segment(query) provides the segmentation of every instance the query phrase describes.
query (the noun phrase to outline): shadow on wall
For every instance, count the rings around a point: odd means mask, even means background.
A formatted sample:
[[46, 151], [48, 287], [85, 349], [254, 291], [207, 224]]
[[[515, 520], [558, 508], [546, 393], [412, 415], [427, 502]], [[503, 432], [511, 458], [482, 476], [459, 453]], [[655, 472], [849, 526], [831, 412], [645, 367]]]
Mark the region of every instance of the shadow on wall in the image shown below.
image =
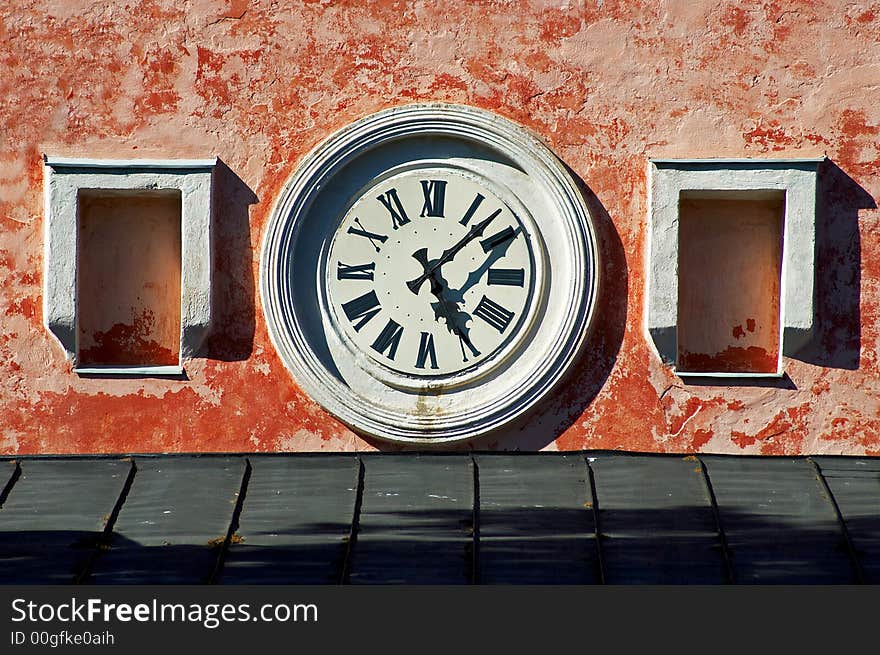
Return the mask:
[[816, 277], [815, 330], [811, 342], [795, 355], [796, 359], [822, 367], [855, 370], [859, 368], [861, 322], [860, 316], [861, 250], [858, 220], [859, 209], [873, 209], [877, 206], [871, 195], [829, 159], [819, 167], [817, 183], [816, 246]]
[[[736, 533], [728, 536], [729, 574], [719, 533], [711, 529], [694, 529], [694, 525], [715, 522], [709, 506], [600, 511], [603, 522], [613, 518], [614, 531], [604, 531], [597, 541], [590, 511], [556, 507], [480, 510], [478, 540], [473, 539], [470, 520], [462, 520], [462, 512], [427, 511], [386, 513], [380, 522], [363, 529], [350, 553], [348, 547], [349, 523], [317, 523], [274, 526], [271, 534], [252, 535], [259, 544], [232, 542], [224, 553], [221, 543], [145, 545], [114, 532], [107, 543], [99, 543], [97, 534], [77, 531], [0, 532], [0, 584], [206, 584], [458, 584], [712, 584], [855, 584], [857, 580], [840, 533], [825, 525], [795, 526], [778, 517], [726, 510], [721, 521], [737, 525]], [[852, 534], [877, 534], [877, 517], [861, 517], [846, 521]], [[859, 551], [866, 583], [877, 584], [878, 567], [868, 552]]]
[[[572, 364], [570, 372], [535, 410], [527, 414], [519, 423], [505, 428], [504, 448], [512, 450], [538, 450], [550, 444], [571, 426], [583, 413], [605, 384], [615, 364], [626, 329], [629, 276], [626, 258], [620, 237], [608, 212], [598, 198], [572, 169], [568, 168], [568, 172], [576, 182], [590, 211], [596, 233], [600, 284], [590, 332], [577, 358]], [[489, 436], [478, 441], [475, 447], [482, 448], [496, 437]]]
[[213, 259], [212, 304], [213, 308], [212, 329], [198, 356], [223, 361], [239, 361], [248, 359], [252, 355], [255, 326], [255, 283], [252, 263], [254, 254], [249, 219], [249, 206], [260, 202], [254, 192], [222, 161], [218, 161], [214, 176]]

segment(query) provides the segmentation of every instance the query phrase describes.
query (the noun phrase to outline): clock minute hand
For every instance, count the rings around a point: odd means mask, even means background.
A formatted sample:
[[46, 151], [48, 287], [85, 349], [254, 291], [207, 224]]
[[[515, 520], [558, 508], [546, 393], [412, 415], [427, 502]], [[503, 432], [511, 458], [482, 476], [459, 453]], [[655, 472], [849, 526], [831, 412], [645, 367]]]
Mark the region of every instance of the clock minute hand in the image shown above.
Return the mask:
[[[506, 255], [508, 249], [513, 241], [513, 237], [495, 247], [491, 251], [484, 261], [475, 269], [469, 273], [463, 285], [458, 289], [458, 293], [463, 294], [469, 290], [478, 283], [481, 278], [491, 266]], [[514, 239], [522, 230], [522, 228], [517, 228], [514, 232]]]
[[443, 252], [440, 258], [433, 263], [430, 270], [438, 269], [443, 264], [452, 260], [457, 253], [473, 240], [483, 234], [487, 226], [503, 211], [499, 208], [488, 217], [482, 221], [472, 226], [468, 233], [455, 244], [451, 247]]
[[427, 248], [418, 249], [412, 256], [423, 266], [423, 274], [406, 283], [413, 293], [417, 295], [422, 284], [438, 269], [444, 264], [452, 260], [459, 251], [476, 238], [482, 235], [488, 225], [503, 211], [499, 208], [484, 220], [472, 226], [468, 233], [455, 244], [444, 251], [438, 259], [430, 262], [427, 260]]

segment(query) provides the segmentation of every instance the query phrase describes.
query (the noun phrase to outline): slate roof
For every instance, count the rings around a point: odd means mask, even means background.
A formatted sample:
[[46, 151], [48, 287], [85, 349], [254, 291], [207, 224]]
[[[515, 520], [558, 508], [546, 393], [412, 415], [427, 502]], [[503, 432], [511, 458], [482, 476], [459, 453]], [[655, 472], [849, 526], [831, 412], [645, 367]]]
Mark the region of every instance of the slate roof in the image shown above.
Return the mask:
[[354, 584], [687, 583], [880, 583], [880, 458], [681, 456], [583, 452], [526, 454], [372, 454], [182, 455], [27, 457], [0, 460], [0, 583]]

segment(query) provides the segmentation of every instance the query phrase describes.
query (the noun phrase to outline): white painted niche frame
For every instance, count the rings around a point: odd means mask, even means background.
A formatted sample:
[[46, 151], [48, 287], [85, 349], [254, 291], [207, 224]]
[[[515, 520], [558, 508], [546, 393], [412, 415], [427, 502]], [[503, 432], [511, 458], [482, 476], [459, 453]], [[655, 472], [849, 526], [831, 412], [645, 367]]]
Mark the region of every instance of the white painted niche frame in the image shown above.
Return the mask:
[[[438, 444], [474, 438], [492, 432], [521, 417], [551, 392], [573, 363], [587, 337], [597, 293], [598, 265], [595, 230], [580, 188], [565, 167], [544, 144], [521, 127], [490, 112], [466, 106], [443, 104], [412, 104], [385, 110], [358, 120], [334, 134], [306, 155], [283, 189], [271, 213], [262, 246], [260, 281], [262, 302], [271, 339], [282, 360], [302, 389], [326, 410], [355, 429], [378, 438], [399, 443]], [[382, 382], [357, 360], [334, 327], [324, 287], [327, 247], [352, 198], [373, 179], [398, 168], [423, 165], [450, 165], [490, 180], [520, 201], [536, 221], [545, 250], [549, 275], [543, 290], [541, 314], [521, 348], [479, 378], [459, 386], [428, 381], [420, 388], [402, 388]]]
[[718, 192], [781, 191], [785, 193], [782, 261], [780, 287], [780, 345], [777, 371], [772, 373], [676, 372], [679, 376], [734, 378], [778, 377], [784, 375], [782, 357], [794, 355], [811, 340], [814, 328], [816, 211], [817, 171], [824, 158], [799, 159], [653, 159], [648, 162], [649, 197], [648, 208], [647, 296], [646, 329], [662, 361], [674, 366], [677, 359], [679, 222], [679, 203], [682, 192], [707, 191]]
[[[46, 327], [57, 339], [79, 374], [110, 375], [180, 375], [183, 371], [183, 360], [194, 355], [210, 329], [211, 317], [211, 254], [212, 176], [218, 159], [172, 160], [99, 160], [46, 156], [44, 182], [45, 203], [44, 268], [44, 319]], [[77, 366], [78, 339], [77, 287], [78, 235], [78, 206], [80, 190], [136, 193], [163, 190], [177, 190], [181, 196], [181, 245], [180, 364], [176, 366]]]

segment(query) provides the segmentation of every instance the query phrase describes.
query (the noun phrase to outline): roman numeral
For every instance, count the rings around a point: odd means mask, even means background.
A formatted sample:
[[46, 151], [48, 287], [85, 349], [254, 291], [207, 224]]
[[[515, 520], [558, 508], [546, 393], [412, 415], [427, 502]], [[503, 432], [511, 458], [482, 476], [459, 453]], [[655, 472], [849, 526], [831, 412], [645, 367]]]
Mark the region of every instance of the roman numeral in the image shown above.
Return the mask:
[[393, 361], [395, 357], [400, 340], [403, 333], [403, 327], [390, 318], [388, 322], [382, 330], [372, 345], [372, 348], [381, 354], [385, 354], [386, 349], [389, 351], [386, 356]]
[[461, 352], [462, 354], [463, 362], [469, 361], [465, 347], [465, 345], [473, 357], [477, 357], [481, 354], [466, 334], [459, 332], [458, 334]]
[[524, 287], [524, 268], [517, 269], [497, 268], [489, 268], [488, 273], [488, 285], [502, 285]]
[[420, 182], [424, 198], [424, 202], [420, 217], [444, 217], [445, 193], [447, 182], [440, 180], [421, 180]]
[[482, 202], [485, 198], [481, 193], [477, 193], [474, 199], [466, 212], [460, 221], [460, 224], [467, 226], [469, 222], [475, 213]]
[[396, 188], [392, 188], [376, 198], [381, 202], [388, 211], [391, 217], [392, 223], [392, 228], [396, 230], [401, 226], [411, 221], [407, 215], [398, 196]]
[[349, 265], [342, 262], [337, 262], [337, 280], [347, 279], [360, 280], [374, 280], [374, 275], [375, 263], [371, 263], [358, 265]]
[[371, 291], [367, 293], [341, 305], [345, 314], [352, 323], [360, 319], [354, 326], [355, 331], [358, 331], [380, 311], [379, 301], [374, 291]]
[[419, 349], [415, 367], [423, 370], [429, 357], [431, 364], [430, 368], [434, 369], [438, 368], [436, 357], [433, 334], [428, 332], [421, 332]]
[[491, 300], [484, 295], [474, 310], [474, 315], [480, 318], [493, 327], [501, 333], [505, 331], [510, 324], [515, 314], [508, 310], [496, 302]]
[[358, 217], [354, 217], [354, 221], [358, 226], [358, 228], [350, 227], [348, 228], [347, 233], [367, 238], [375, 248], [376, 252], [380, 252], [381, 248], [376, 242], [382, 244], [389, 238], [385, 235], [379, 234], [365, 230]]
[[516, 233], [512, 227], [508, 226], [503, 230], [480, 241], [485, 254], [496, 248], [510, 241], [516, 237]]

